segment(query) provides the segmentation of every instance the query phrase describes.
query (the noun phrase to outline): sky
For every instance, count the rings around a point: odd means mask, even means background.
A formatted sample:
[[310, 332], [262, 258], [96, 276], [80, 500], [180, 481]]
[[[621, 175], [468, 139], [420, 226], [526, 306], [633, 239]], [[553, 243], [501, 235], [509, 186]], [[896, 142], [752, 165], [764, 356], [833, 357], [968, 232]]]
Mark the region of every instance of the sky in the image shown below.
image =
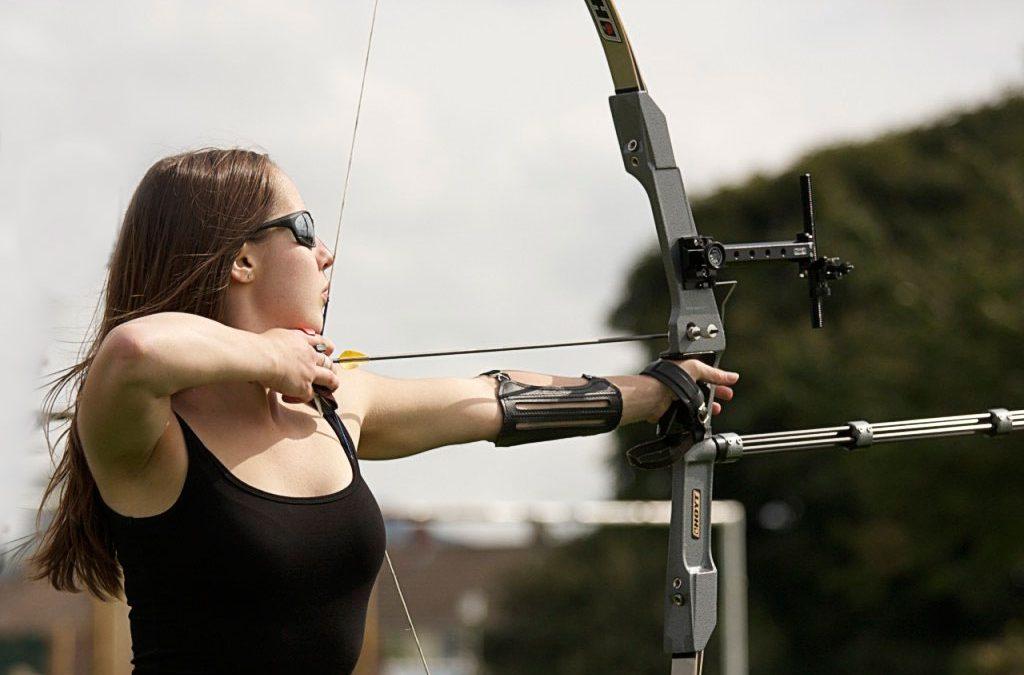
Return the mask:
[[[586, 6], [579, 0], [435, 1], [381, 0], [326, 332], [340, 347], [378, 353], [577, 339], [608, 335], [606, 320], [636, 259], [657, 244], [643, 190], [622, 170], [607, 104], [612, 84]], [[46, 375], [73, 363], [97, 304], [106, 264], [127, 200], [146, 169], [161, 156], [208, 145], [264, 149], [297, 182], [326, 242], [333, 244], [370, 14], [371, 0], [323, 2], [60, 2], [8, 0], [0, 4], [0, 294], [0, 340], [9, 385], [0, 390], [0, 541], [27, 531], [49, 463], [37, 419]], [[1024, 72], [1024, 2], [854, 1], [753, 3], [620, 0], [618, 6], [650, 92], [667, 117], [690, 197], [785, 167], [814, 148], [915, 125], [996, 97], [1008, 87], [1020, 86]], [[609, 438], [589, 437], [501, 450], [482, 443], [437, 450], [404, 460], [362, 464], [379, 501], [444, 499], [574, 500], [610, 498]], [[469, 376], [497, 367], [572, 375], [633, 373], [643, 366], [636, 347], [618, 346], [386, 364], [372, 369], [393, 377]]]

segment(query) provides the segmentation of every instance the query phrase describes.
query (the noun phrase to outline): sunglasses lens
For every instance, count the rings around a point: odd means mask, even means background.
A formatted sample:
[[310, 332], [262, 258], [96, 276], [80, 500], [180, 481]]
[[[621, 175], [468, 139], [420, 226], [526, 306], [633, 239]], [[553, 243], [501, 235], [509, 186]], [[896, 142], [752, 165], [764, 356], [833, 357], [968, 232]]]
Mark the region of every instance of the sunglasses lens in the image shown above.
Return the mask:
[[311, 216], [308, 212], [303, 211], [298, 213], [282, 217], [265, 223], [257, 228], [256, 232], [276, 227], [286, 227], [290, 229], [294, 235], [297, 242], [309, 248], [315, 248], [317, 244], [313, 220]]
[[296, 237], [300, 243], [311, 248], [315, 248], [316, 244], [316, 240], [313, 220], [308, 212], [303, 212], [297, 216], [294, 222]]

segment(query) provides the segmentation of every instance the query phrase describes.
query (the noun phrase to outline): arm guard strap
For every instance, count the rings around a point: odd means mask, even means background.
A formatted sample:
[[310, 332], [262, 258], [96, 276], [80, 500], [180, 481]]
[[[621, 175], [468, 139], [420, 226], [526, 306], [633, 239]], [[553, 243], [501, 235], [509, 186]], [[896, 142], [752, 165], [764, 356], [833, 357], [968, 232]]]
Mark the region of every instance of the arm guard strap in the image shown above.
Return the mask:
[[503, 417], [501, 430], [494, 442], [499, 447], [571, 437], [603, 433], [615, 429], [621, 420], [622, 410], [622, 396], [618, 388], [606, 379], [583, 374], [586, 384], [575, 386], [549, 386], [529, 385], [514, 381], [503, 371], [494, 370], [481, 374], [495, 377], [498, 381], [497, 399], [501, 407]]
[[655, 378], [672, 392], [674, 400], [658, 422], [656, 438], [638, 444], [626, 451], [627, 459], [632, 466], [643, 469], [667, 468], [679, 460], [692, 445], [702, 440], [710, 431], [710, 390], [707, 386], [696, 383], [686, 372], [670, 361], [661, 359], [648, 365], [641, 374]]

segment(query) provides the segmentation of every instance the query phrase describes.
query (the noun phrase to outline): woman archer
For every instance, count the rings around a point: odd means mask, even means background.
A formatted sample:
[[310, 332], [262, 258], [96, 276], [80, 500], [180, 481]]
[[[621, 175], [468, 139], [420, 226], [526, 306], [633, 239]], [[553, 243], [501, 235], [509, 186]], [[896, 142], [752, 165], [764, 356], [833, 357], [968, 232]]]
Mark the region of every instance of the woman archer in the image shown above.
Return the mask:
[[[486, 440], [502, 445], [609, 431], [619, 425], [658, 419], [673, 401], [668, 388], [647, 375], [577, 378], [497, 371], [472, 378], [401, 380], [333, 367], [333, 343], [320, 334], [332, 254], [314, 234], [313, 223], [293, 182], [264, 155], [250, 151], [206, 149], [165, 158], [148, 170], [130, 201], [109, 267], [101, 322], [83, 360], [62, 374], [46, 397], [50, 410], [66, 388], [74, 405], [62, 455], [42, 499], [59, 498], [34, 560], [38, 575], [60, 590], [86, 589], [100, 598], [124, 593], [129, 604], [135, 673], [218, 673], [235, 672], [342, 673], [352, 671], [360, 652], [369, 595], [386, 550], [381, 510], [359, 472], [358, 459], [393, 459], [444, 446]], [[693, 380], [716, 384], [717, 399], [731, 400], [738, 375], [691, 360], [672, 365]], [[515, 405], [539, 390], [549, 402], [544, 422], [530, 422], [531, 405]]]

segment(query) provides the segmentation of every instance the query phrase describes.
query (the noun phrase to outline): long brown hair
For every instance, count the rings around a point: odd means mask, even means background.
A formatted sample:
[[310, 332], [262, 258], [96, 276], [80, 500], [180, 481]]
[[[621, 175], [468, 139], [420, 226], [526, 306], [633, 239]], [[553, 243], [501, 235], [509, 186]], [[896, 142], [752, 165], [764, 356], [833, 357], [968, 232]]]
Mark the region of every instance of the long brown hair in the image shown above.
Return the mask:
[[[102, 317], [83, 346], [84, 355], [77, 364], [53, 374], [43, 402], [44, 435], [55, 467], [44, 492], [37, 516], [37, 530], [41, 529], [51, 497], [58, 499], [32, 560], [34, 579], [46, 578], [58, 590], [78, 591], [82, 586], [101, 599], [121, 592], [121, 576], [110, 534], [101, 511], [97, 486], [88, 468], [75, 422], [78, 398], [100, 344], [114, 327], [137, 317], [168, 311], [186, 312], [221, 321], [233, 258], [260, 223], [266, 220], [272, 207], [272, 178], [274, 166], [267, 155], [240, 149], [202, 149], [161, 159], [148, 170], [132, 196], [112, 254], [101, 301]], [[64, 420], [66, 427], [51, 443], [50, 420]], [[67, 389], [69, 406], [57, 411], [59, 395]], [[57, 462], [56, 446], [63, 442], [64, 449]]]

